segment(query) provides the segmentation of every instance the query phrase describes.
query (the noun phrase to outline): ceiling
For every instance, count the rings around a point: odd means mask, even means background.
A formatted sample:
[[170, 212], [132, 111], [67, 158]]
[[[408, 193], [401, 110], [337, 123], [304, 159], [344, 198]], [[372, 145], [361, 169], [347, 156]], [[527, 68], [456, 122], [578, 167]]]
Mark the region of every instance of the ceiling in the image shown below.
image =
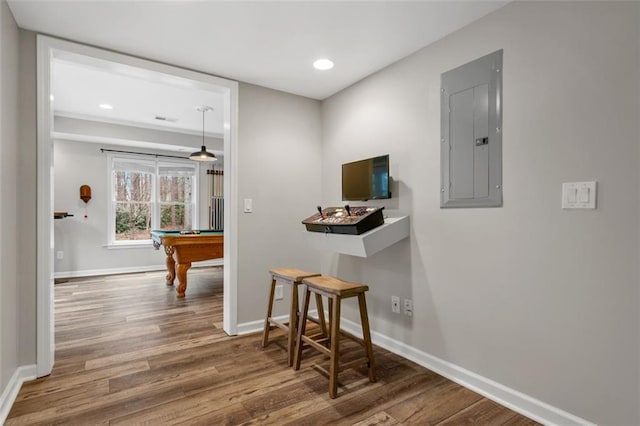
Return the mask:
[[[177, 77], [78, 55], [66, 55], [65, 59], [53, 58], [51, 68], [51, 92], [53, 109], [56, 116], [134, 126], [182, 133], [202, 135], [204, 117], [204, 130], [207, 136], [222, 137], [224, 130], [224, 99], [221, 93], [201, 89], [196, 87], [187, 80]], [[210, 106], [214, 110], [203, 114], [195, 109], [199, 106]], [[105, 104], [110, 105], [112, 109], [100, 108]]]
[[[412, 53], [504, 5], [506, 1], [314, 1], [105, 1], [7, 0], [18, 25], [22, 28], [224, 77], [255, 84], [316, 99], [324, 99], [370, 74]], [[318, 71], [312, 68], [312, 62], [319, 57], [328, 57], [336, 63], [330, 71]]]

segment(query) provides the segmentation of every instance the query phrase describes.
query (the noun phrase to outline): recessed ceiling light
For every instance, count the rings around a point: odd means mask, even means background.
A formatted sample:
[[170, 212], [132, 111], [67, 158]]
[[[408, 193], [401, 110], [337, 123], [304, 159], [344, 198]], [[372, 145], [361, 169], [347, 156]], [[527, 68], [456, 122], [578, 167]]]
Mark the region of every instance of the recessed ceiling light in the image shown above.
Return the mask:
[[54, 96], [52, 93], [50, 96], [50, 101], [54, 101]]
[[322, 58], [324, 59], [319, 59], [314, 62], [313, 65], [315, 69], [322, 70], [327, 70], [332, 69], [334, 65], [333, 61], [326, 59]]
[[114, 109], [113, 108], [113, 106], [109, 104], [100, 104], [99, 107], [103, 109], [110, 110]]

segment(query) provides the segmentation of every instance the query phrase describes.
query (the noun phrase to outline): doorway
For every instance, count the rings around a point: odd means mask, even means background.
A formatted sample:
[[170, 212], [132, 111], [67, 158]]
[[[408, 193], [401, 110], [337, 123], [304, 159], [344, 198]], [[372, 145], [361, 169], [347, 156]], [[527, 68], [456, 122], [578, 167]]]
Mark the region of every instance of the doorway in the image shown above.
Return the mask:
[[224, 204], [224, 261], [223, 330], [230, 335], [237, 334], [237, 177], [237, 116], [238, 86], [236, 82], [176, 67], [49, 37], [39, 35], [37, 41], [37, 118], [37, 263], [36, 280], [37, 292], [37, 328], [36, 332], [37, 376], [41, 377], [49, 374], [53, 368], [55, 343], [54, 336], [53, 282], [54, 276], [54, 235], [53, 154], [54, 118], [51, 94], [52, 62], [56, 60], [103, 62], [120, 69], [143, 70], [181, 82], [186, 85], [204, 91], [210, 91], [220, 96], [223, 107], [221, 133], [224, 150], [224, 193], [227, 200]]

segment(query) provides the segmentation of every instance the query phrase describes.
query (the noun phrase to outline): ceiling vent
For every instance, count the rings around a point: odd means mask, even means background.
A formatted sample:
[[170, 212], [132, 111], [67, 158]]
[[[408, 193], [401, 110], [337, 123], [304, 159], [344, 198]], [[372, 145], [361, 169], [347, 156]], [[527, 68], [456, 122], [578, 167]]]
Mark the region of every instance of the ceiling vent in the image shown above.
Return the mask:
[[153, 118], [156, 120], [168, 122], [172, 122], [173, 123], [178, 121], [178, 119], [176, 118], [167, 117], [163, 116], [157, 115]]

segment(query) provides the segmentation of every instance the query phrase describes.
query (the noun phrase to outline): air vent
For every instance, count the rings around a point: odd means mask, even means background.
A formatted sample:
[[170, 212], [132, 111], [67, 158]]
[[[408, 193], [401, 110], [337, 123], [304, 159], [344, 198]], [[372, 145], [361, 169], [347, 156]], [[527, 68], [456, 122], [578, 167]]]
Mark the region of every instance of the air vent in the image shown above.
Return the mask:
[[167, 117], [163, 116], [157, 115], [154, 117], [156, 120], [170, 122], [176, 122], [179, 120], [176, 118]]

